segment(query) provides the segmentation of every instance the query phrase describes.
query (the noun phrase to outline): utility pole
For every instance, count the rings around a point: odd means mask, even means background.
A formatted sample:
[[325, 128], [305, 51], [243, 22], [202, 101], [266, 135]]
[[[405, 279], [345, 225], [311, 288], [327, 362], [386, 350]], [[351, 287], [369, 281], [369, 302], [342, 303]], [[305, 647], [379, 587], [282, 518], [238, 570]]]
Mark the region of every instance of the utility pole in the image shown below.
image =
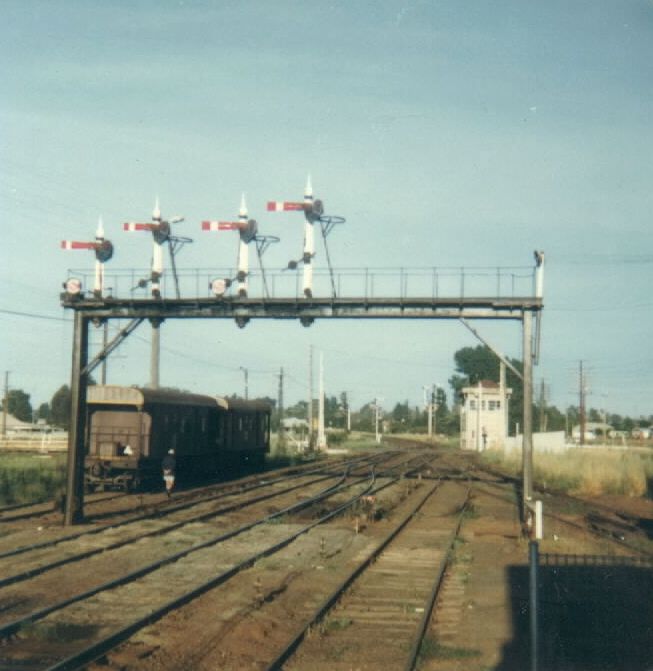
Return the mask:
[[319, 383], [318, 416], [318, 425], [317, 448], [320, 449], [326, 449], [327, 445], [325, 433], [325, 420], [324, 413], [325, 409], [324, 396], [324, 369], [323, 352], [320, 352], [319, 367]]
[[314, 444], [313, 441], [313, 346], [309, 344], [309, 359], [308, 372], [309, 394], [307, 411], [308, 427], [308, 443], [309, 449], [312, 449]]
[[380, 444], [381, 440], [381, 435], [379, 429], [380, 414], [380, 410], [379, 399], [375, 398], [374, 402], [375, 414], [375, 439], [377, 444]]
[[245, 400], [248, 400], [248, 369], [240, 365], [239, 369], [243, 371], [244, 375], [244, 388]]
[[284, 370], [282, 366], [278, 375], [279, 379], [278, 394], [278, 416], [279, 420], [278, 437], [278, 446], [285, 449], [285, 434], [283, 422], [284, 410], [283, 386], [284, 380]]
[[539, 406], [539, 431], [542, 432], [546, 431], [546, 409], [545, 386], [545, 382], [543, 378], [540, 383]]
[[586, 395], [585, 381], [583, 369], [583, 362], [582, 359], [579, 363], [579, 410], [580, 418], [579, 416], [580, 428], [580, 445], [584, 447], [585, 441], [585, 428], [586, 424], [585, 407], [585, 393]]
[[2, 423], [2, 437], [6, 439], [6, 431], [8, 408], [9, 377], [10, 371], [5, 371], [4, 395], [3, 396]]

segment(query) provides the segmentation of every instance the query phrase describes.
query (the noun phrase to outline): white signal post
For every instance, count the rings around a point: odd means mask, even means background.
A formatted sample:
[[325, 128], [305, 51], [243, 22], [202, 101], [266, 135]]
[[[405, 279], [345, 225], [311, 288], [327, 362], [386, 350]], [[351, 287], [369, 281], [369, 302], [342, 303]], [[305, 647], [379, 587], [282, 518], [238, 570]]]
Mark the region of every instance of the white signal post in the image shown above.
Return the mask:
[[[100, 297], [103, 295], [104, 279], [104, 264], [96, 255], [95, 270], [95, 277], [94, 292], [96, 296]], [[104, 229], [102, 217], [99, 217], [96, 233], [96, 242], [99, 247], [104, 241]]]
[[[306, 298], [311, 298], [313, 294], [313, 273], [312, 260], [315, 255], [314, 222], [319, 220], [323, 213], [323, 205], [321, 201], [314, 200], [311, 178], [309, 174], [306, 185], [303, 202], [267, 201], [267, 211], [303, 211], [305, 215], [304, 244], [302, 261], [304, 265], [303, 278], [303, 291]], [[288, 268], [295, 269], [297, 262], [291, 261]]]
[[[153, 296], [157, 298], [161, 296], [160, 286], [160, 282], [163, 272], [163, 252], [161, 236], [153, 235], [152, 271], [151, 274], [151, 291]], [[152, 219], [157, 225], [161, 226], [161, 212], [157, 196], [152, 215]]]
[[[238, 291], [239, 295], [243, 297], [247, 297], [248, 284], [247, 279], [249, 271], [249, 249], [248, 242], [245, 242], [242, 235], [239, 238], [238, 269], [238, 280], [239, 284]], [[241, 197], [241, 202], [239, 212], [239, 218], [240, 230], [243, 231], [247, 229], [248, 221], [248, 214], [244, 192]]]
[[314, 228], [313, 205], [313, 190], [309, 174], [307, 181], [304, 197], [305, 221], [304, 250], [303, 259], [304, 263], [303, 278], [303, 289], [304, 295], [308, 298], [312, 297], [313, 289], [313, 267], [312, 260], [315, 254]]

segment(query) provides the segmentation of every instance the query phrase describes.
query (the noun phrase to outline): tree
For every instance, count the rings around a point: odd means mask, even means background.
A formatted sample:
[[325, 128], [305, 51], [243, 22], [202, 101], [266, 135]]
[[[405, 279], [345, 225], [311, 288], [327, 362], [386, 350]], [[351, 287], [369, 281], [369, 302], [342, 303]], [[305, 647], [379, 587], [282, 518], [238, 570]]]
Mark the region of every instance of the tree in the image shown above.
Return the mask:
[[50, 418], [50, 407], [47, 402], [41, 404], [38, 408], [36, 412], [37, 419], [42, 419], [48, 422]]
[[[10, 390], [7, 395], [7, 412], [18, 420], [25, 422], [32, 422], [32, 407], [30, 403], [30, 395], [19, 389]], [[4, 411], [4, 402], [3, 400], [2, 407]]]
[[54, 425], [67, 430], [69, 429], [70, 420], [71, 392], [68, 385], [62, 385], [54, 394], [50, 403], [50, 422]]

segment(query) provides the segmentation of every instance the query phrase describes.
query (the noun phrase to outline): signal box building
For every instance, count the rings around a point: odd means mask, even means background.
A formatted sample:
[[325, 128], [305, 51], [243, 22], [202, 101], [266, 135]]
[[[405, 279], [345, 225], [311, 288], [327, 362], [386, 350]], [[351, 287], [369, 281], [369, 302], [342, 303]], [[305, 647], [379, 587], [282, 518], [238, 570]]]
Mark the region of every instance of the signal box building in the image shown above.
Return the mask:
[[503, 448], [505, 439], [508, 434], [508, 406], [512, 388], [501, 388], [499, 384], [489, 380], [483, 380], [476, 385], [462, 388], [463, 400], [460, 415], [460, 425], [461, 449], [468, 450], [482, 451], [492, 448]]

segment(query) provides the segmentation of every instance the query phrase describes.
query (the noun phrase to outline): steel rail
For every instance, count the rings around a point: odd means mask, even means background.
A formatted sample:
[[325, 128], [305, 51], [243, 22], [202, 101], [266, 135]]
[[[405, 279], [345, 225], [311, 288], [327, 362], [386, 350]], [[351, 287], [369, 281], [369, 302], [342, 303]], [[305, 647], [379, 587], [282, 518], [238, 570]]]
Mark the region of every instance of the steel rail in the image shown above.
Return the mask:
[[186, 593], [172, 600], [143, 617], [118, 630], [109, 636], [85, 648], [81, 651], [49, 667], [46, 671], [72, 671], [79, 669], [101, 657], [144, 627], [158, 620], [169, 612], [186, 604], [211, 589], [225, 582], [242, 571], [252, 566], [258, 561], [277, 552], [287, 546], [299, 537], [317, 526], [326, 522], [350, 507], [373, 489], [375, 480], [373, 473], [370, 484], [360, 493], [312, 523], [293, 533], [283, 540], [247, 558], [234, 566]]
[[423, 616], [419, 625], [418, 630], [405, 667], [405, 671], [413, 671], [416, 667], [423, 640], [438, 596], [442, 585], [445, 571], [452, 557], [455, 542], [459, 534], [470, 499], [471, 492], [471, 488], [467, 490], [466, 497], [459, 514], [456, 526], [450, 537], [447, 548], [436, 573], [431, 593], [424, 609]]
[[[52, 498], [39, 501], [35, 501], [28, 503], [17, 504], [0, 508], [0, 523], [8, 523], [45, 515], [55, 512], [55, 502]], [[9, 517], [4, 517], [4, 513], [37, 506], [49, 506], [49, 508], [31, 513], [20, 514]], [[90, 500], [86, 500], [87, 505], [92, 505], [128, 496], [123, 493], [100, 498], [94, 498]]]
[[261, 525], [283, 516], [309, 507], [344, 489], [361, 483], [364, 478], [352, 483], [343, 484], [347, 476], [343, 476], [340, 482], [303, 501], [219, 535], [201, 543], [158, 560], [118, 578], [107, 582], [64, 600], [6, 624], [0, 627], [0, 637], [5, 637], [13, 635], [23, 626], [41, 619], [53, 612], [107, 590], [124, 585], [152, 572], [166, 565], [177, 561], [199, 550], [216, 545]]
[[[197, 499], [192, 500], [153, 511], [153, 512], [135, 516], [115, 523], [103, 525], [47, 541], [24, 546], [0, 553], [0, 559], [18, 555], [35, 550], [49, 547], [85, 536], [98, 534], [108, 530], [114, 529], [144, 520], [162, 517], [190, 508], [194, 506], [228, 497], [247, 493], [254, 490], [281, 482], [288, 479], [304, 477], [324, 472], [336, 467], [335, 465], [327, 465], [321, 468], [289, 475], [270, 480], [257, 482], [253, 484], [233, 491], [221, 492]], [[338, 464], [348, 466], [347, 461], [343, 464]], [[335, 473], [327, 477], [335, 477]], [[0, 580], [0, 587], [4, 584]], [[356, 462], [363, 460], [357, 459]]]
[[278, 654], [276, 658], [265, 667], [265, 671], [278, 671], [282, 666], [294, 653], [304, 639], [309, 629], [320, 622], [353, 583], [403, 530], [420, 510], [439, 487], [439, 483], [435, 483], [425, 495], [420, 499], [411, 512], [407, 514], [397, 527], [390, 532], [370, 553], [353, 572], [342, 581], [314, 612], [306, 623], [301, 625], [288, 645]]
[[[608, 540], [614, 543], [637, 553], [645, 557], [652, 558], [653, 552], [641, 548], [636, 545], [616, 536], [612, 533], [588, 522], [588, 524], [584, 525], [566, 518], [546, 510], [542, 512], [545, 518], [553, 519], [567, 526], [593, 535], [603, 540]], [[517, 503], [512, 499], [497, 493], [494, 493], [480, 489], [484, 494], [511, 503]], [[500, 488], [502, 484], [484, 481], [479, 484]], [[592, 504], [577, 498], [576, 502], [589, 506]]]
[[[166, 534], [189, 524], [200, 522], [248, 507], [255, 504], [305, 487], [310, 484], [334, 477], [330, 475], [326, 475], [311, 482], [298, 484], [280, 491], [276, 491], [211, 511], [171, 524], [162, 528], [139, 534], [136, 536], [120, 540], [108, 545], [86, 551], [37, 567], [0, 579], [0, 588], [24, 581], [60, 567], [109, 551], [117, 549], [146, 538], [154, 537]], [[347, 476], [346, 472], [342, 477], [341, 481]]]

